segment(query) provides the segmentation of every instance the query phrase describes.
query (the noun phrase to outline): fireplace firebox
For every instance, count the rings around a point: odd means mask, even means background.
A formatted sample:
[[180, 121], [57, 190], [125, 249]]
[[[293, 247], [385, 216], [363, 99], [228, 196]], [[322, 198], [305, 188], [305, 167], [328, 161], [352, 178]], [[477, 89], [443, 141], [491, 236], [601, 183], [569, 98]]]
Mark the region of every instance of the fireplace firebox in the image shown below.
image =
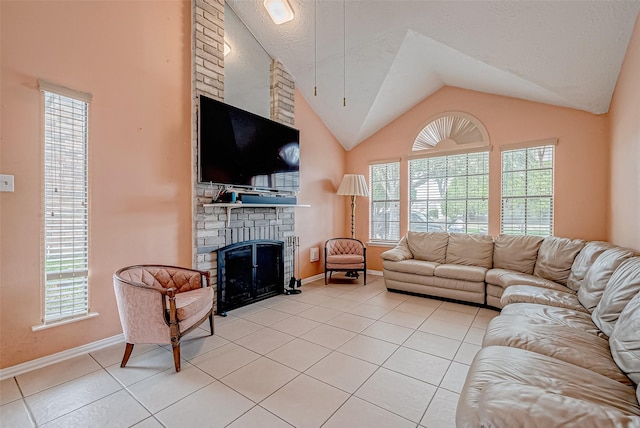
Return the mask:
[[230, 310], [283, 293], [284, 287], [284, 245], [283, 241], [263, 240], [251, 240], [229, 245], [218, 250], [217, 282], [217, 310], [219, 314], [224, 314]]

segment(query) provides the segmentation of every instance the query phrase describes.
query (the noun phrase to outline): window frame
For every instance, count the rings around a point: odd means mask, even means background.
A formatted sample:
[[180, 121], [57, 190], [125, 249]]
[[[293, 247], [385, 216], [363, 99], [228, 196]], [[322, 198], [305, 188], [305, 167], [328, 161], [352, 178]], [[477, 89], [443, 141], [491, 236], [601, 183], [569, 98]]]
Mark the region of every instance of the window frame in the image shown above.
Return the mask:
[[[408, 178], [408, 214], [409, 220], [408, 231], [445, 232], [472, 233], [488, 234], [489, 224], [489, 169], [490, 165], [488, 148], [463, 151], [444, 151], [427, 156], [415, 156], [408, 160], [409, 173]], [[450, 185], [449, 179], [462, 178], [466, 179], [465, 198], [449, 198], [442, 195], [442, 189], [438, 188], [438, 198], [429, 198], [430, 188], [427, 192], [427, 198], [414, 198], [414, 182], [415, 178], [414, 173], [415, 169], [414, 164], [420, 161], [433, 162], [435, 158], [445, 163], [445, 172], [443, 176], [437, 175], [433, 178], [447, 178], [447, 192]], [[429, 208], [430, 202], [438, 205], [438, 210], [442, 211], [442, 203], [446, 207], [448, 203], [457, 203], [464, 202], [464, 221], [458, 224], [458, 220], [449, 221], [448, 216], [444, 215], [444, 222], [438, 221], [430, 221]], [[486, 221], [469, 221], [469, 202], [482, 202], [486, 207]], [[481, 177], [484, 184], [483, 195], [469, 198], [469, 177]], [[454, 158], [466, 156], [465, 168], [466, 174], [449, 174], [449, 168], [450, 158]], [[470, 157], [479, 155], [484, 156], [483, 173], [469, 173]], [[424, 225], [417, 228], [412, 220], [414, 212], [423, 214], [426, 221], [416, 223]], [[426, 211], [415, 208], [418, 203], [426, 205]], [[469, 232], [469, 225], [477, 227], [477, 231]], [[427, 172], [426, 184], [432, 180]], [[462, 230], [458, 230], [457, 225], [461, 225]], [[425, 228], [427, 230], [415, 230]], [[438, 216], [442, 215], [441, 211]]]
[[[554, 208], [555, 196], [555, 164], [557, 139], [551, 139], [504, 146], [501, 150], [501, 157], [500, 161], [501, 169], [500, 222], [500, 234], [515, 235], [520, 234], [538, 236], [553, 236], [555, 224], [554, 217], [555, 212]], [[536, 230], [528, 226], [534, 224], [529, 221], [529, 202], [536, 199], [539, 200], [549, 199], [549, 209], [548, 216], [549, 220], [548, 229], [549, 234], [529, 233]], [[524, 222], [522, 226], [524, 230], [515, 231], [511, 229], [505, 229], [505, 203], [512, 200], [524, 200]], [[550, 170], [551, 180], [550, 194], [529, 194], [529, 173], [534, 171], [541, 172]], [[517, 196], [504, 196], [505, 192], [505, 173], [519, 173], [524, 174], [524, 182], [525, 194]], [[529, 164], [528, 157], [531, 151], [550, 148], [551, 152], [550, 166], [546, 167], [533, 168], [529, 168]], [[524, 152], [525, 156], [525, 169], [513, 169], [505, 171], [505, 153]]]
[[[92, 95], [40, 80], [42, 141], [42, 219], [41, 314], [41, 325], [32, 327], [34, 331], [99, 315], [90, 311], [89, 260], [89, 112]], [[55, 103], [56, 111], [49, 107], [49, 103]]]
[[[401, 195], [400, 188], [401, 184], [400, 179], [400, 159], [393, 159], [369, 163], [369, 183], [370, 193], [369, 210], [370, 214], [369, 223], [369, 242], [382, 244], [397, 243], [400, 239], [400, 207]], [[374, 214], [376, 210], [374, 204], [383, 203], [389, 206], [389, 204], [396, 204], [397, 210], [395, 213], [397, 220], [389, 220], [388, 215], [383, 222], [385, 231], [384, 238], [374, 238], [374, 230], [377, 222], [374, 219]], [[397, 188], [397, 198], [388, 198], [388, 192], [386, 192], [387, 199], [375, 199], [375, 182], [381, 182], [388, 183], [395, 180]], [[387, 173], [385, 180], [376, 180], [374, 183], [374, 176], [373, 169], [382, 165], [388, 168], [392, 166], [397, 168], [397, 179], [390, 180]], [[391, 236], [389, 232], [391, 223], [396, 223], [397, 236]]]

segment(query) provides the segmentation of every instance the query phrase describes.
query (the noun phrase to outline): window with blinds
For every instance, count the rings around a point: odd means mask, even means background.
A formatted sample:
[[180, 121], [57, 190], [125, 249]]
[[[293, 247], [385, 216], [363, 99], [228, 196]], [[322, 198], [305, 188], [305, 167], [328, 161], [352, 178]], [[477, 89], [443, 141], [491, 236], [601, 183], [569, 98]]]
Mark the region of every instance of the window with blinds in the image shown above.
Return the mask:
[[370, 238], [373, 241], [398, 241], [400, 237], [400, 192], [399, 187], [400, 181], [399, 172], [400, 166], [399, 162], [388, 162], [384, 163], [371, 164], [369, 168], [370, 184], [371, 194], [370, 201], [371, 205]]
[[87, 172], [88, 102], [83, 100], [42, 89], [44, 101], [44, 311], [43, 324], [68, 318], [88, 314], [88, 176]]
[[469, 153], [409, 160], [410, 219], [409, 230], [414, 231], [471, 233], [488, 234], [488, 152]]
[[520, 234], [544, 236], [549, 236], [553, 234], [553, 180], [554, 148], [553, 144], [535, 147], [502, 151], [502, 198], [501, 221], [501, 234]]

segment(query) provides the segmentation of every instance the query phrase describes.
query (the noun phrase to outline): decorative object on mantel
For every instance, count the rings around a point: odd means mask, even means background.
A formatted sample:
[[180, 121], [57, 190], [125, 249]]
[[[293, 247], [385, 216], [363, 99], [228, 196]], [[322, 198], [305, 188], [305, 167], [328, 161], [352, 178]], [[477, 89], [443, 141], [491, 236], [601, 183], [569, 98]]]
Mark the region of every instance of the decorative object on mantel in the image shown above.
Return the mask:
[[287, 247], [291, 247], [292, 251], [292, 261], [291, 268], [292, 276], [289, 282], [289, 288], [284, 290], [284, 294], [288, 295], [293, 294], [299, 294], [303, 291], [299, 289], [301, 286], [301, 278], [296, 278], [296, 250], [298, 253], [298, 261], [297, 265], [299, 270], [299, 237], [295, 236], [289, 236], [286, 240]]
[[363, 196], [368, 197], [369, 193], [364, 175], [358, 174], [345, 174], [337, 191], [337, 195], [342, 195], [351, 196], [351, 238], [355, 238], [355, 220], [356, 196]]

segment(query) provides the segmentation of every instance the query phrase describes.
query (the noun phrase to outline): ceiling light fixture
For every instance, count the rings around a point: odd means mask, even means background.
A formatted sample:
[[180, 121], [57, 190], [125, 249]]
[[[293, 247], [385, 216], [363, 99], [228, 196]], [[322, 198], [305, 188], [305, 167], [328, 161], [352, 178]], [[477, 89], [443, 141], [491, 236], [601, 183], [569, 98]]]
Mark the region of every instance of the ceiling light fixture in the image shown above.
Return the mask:
[[277, 26], [292, 20], [294, 18], [294, 14], [288, 1], [286, 0], [264, 0], [264, 6], [267, 10], [271, 18]]
[[231, 49], [229, 45], [225, 42], [224, 43], [224, 55], [225, 57], [230, 53]]

